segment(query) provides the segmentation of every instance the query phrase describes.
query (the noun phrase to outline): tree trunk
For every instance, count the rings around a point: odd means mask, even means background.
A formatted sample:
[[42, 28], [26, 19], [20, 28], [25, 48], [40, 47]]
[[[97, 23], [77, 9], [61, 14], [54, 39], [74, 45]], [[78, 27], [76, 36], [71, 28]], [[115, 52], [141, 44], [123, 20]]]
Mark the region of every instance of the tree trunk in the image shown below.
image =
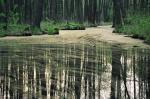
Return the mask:
[[43, 0], [36, 0], [34, 1], [35, 3], [34, 16], [33, 27], [37, 27], [40, 28], [40, 24], [42, 20], [43, 10]]
[[113, 0], [113, 27], [120, 26], [124, 25], [123, 24], [123, 0]]

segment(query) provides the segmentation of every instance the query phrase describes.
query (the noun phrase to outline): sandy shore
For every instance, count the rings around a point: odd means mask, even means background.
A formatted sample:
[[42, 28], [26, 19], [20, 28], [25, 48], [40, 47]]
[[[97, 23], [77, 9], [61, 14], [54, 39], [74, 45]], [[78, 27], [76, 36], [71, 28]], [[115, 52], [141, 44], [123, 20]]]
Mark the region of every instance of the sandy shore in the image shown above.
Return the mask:
[[66, 43], [76, 43], [84, 41], [87, 42], [94, 42], [99, 41], [111, 43], [115, 43], [119, 44], [123, 46], [145, 47], [149, 47], [150, 46], [146, 44], [141, 40], [135, 39], [128, 37], [125, 35], [120, 35], [116, 33], [112, 33], [113, 29], [111, 26], [100, 26], [98, 27], [86, 28], [86, 30], [72, 30], [74, 31], [68, 30], [61, 30], [59, 35], [41, 35], [26, 37], [6, 37], [0, 38], [0, 42], [9, 43], [21, 43], [38, 44], [46, 44], [54, 42], [57, 43], [65, 42]]

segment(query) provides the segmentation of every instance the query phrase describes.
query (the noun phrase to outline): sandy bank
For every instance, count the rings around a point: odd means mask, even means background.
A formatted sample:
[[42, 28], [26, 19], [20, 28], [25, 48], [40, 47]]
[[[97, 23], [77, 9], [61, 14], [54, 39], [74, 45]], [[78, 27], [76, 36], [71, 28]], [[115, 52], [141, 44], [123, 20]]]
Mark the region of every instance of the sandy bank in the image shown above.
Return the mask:
[[141, 40], [135, 39], [128, 37], [125, 35], [120, 35], [116, 33], [112, 33], [113, 29], [111, 26], [101, 26], [97, 27], [88, 28], [85, 30], [72, 30], [74, 31], [68, 30], [61, 30], [59, 35], [42, 35], [26, 37], [8, 37], [0, 38], [0, 42], [13, 43], [11, 42], [18, 43], [22, 43], [39, 44], [46, 44], [54, 42], [57, 43], [61, 42], [70, 43], [76, 43], [84, 41], [89, 42], [92, 40], [94, 42], [99, 41], [111, 43], [116, 43], [125, 46], [133, 46], [148, 47], [150, 46], [146, 44]]

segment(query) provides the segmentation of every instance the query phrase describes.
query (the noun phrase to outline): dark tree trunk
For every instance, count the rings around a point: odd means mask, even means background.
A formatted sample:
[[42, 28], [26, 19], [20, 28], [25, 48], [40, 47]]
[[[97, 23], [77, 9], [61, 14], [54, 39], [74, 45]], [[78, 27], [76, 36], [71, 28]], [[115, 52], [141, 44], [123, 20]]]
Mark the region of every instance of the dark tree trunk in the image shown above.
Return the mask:
[[112, 72], [111, 87], [111, 98], [109, 99], [121, 99], [121, 63], [120, 58], [121, 60], [121, 54], [122, 52], [120, 47], [112, 46]]
[[63, 0], [56, 0], [56, 13], [55, 11], [56, 15], [57, 16], [55, 16], [57, 21], [61, 21], [61, 20], [63, 16], [63, 9], [62, 11], [63, 7]]
[[31, 24], [33, 22], [31, 21], [32, 19], [31, 20], [32, 16], [31, 18], [32, 14], [31, 16], [32, 11], [31, 4], [31, 0], [25, 0], [25, 23], [27, 24]]
[[40, 24], [42, 20], [43, 10], [43, 0], [37, 0], [33, 1], [35, 2], [34, 17], [33, 26], [36, 27], [40, 28]]
[[5, 23], [4, 30], [7, 30], [8, 26], [8, 15], [9, 11], [8, 4], [8, 0], [6, 0], [5, 9], [5, 18], [4, 18], [6, 25]]
[[88, 5], [89, 9], [88, 16], [89, 14], [88, 18], [89, 22], [93, 24], [94, 25], [95, 25], [96, 17], [96, 6], [97, 8], [96, 0], [89, 0], [89, 7]]
[[133, 0], [133, 8], [136, 12], [137, 8], [137, 0]]
[[113, 0], [113, 27], [120, 26], [124, 25], [123, 24], [123, 0]]
[[76, 8], [77, 20], [78, 22], [83, 23], [83, 14], [82, 1], [80, 0], [76, 0], [76, 4], [75, 2]]

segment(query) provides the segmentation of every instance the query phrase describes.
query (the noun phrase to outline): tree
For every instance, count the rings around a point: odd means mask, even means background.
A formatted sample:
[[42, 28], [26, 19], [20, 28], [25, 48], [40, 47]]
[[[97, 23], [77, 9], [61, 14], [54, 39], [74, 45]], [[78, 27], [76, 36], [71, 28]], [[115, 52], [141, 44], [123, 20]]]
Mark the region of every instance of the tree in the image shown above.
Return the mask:
[[37, 27], [40, 28], [40, 24], [42, 20], [43, 10], [43, 4], [44, 4], [43, 0], [36, 0], [34, 1], [35, 3], [34, 16], [33, 27]]
[[120, 26], [124, 25], [123, 24], [123, 0], [113, 0], [113, 27]]
[[25, 22], [23, 23], [30, 24], [32, 23], [32, 11], [31, 4], [31, 0], [25, 0], [25, 7], [24, 16], [24, 20]]

